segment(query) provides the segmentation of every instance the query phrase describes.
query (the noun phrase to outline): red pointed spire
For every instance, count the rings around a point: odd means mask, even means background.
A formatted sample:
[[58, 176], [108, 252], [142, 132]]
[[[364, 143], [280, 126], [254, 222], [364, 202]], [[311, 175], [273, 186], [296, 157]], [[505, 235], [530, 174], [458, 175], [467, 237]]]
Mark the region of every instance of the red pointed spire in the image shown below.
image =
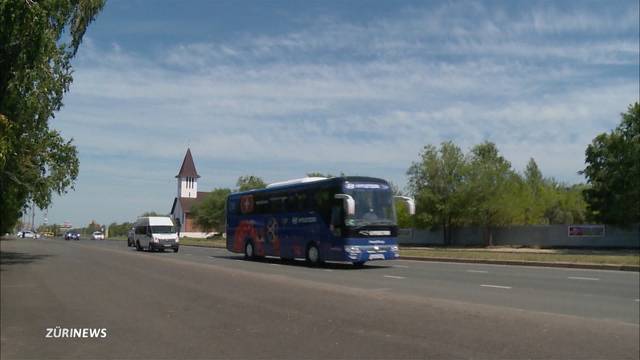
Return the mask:
[[178, 174], [175, 178], [187, 177], [191, 177], [198, 178], [200, 177], [197, 172], [195, 167], [191, 153], [190, 148], [188, 148], [182, 164]]

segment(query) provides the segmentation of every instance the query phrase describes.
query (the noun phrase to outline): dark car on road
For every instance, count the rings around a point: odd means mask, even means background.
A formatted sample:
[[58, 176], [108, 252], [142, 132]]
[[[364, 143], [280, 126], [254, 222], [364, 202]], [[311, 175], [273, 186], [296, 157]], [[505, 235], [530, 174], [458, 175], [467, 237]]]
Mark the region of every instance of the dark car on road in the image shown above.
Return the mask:
[[80, 235], [78, 232], [70, 231], [65, 233], [64, 238], [66, 240], [80, 240]]
[[128, 231], [127, 236], [127, 246], [130, 247], [135, 246], [134, 233], [135, 229], [133, 228], [132, 228]]

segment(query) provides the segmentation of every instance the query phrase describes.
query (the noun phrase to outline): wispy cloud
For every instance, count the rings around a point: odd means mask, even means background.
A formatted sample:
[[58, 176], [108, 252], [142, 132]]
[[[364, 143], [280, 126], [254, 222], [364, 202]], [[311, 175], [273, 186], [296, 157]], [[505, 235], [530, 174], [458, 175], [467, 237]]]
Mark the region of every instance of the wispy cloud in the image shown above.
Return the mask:
[[[545, 173], [567, 181], [580, 181], [576, 173], [583, 167], [583, 150], [595, 135], [613, 127], [628, 104], [638, 99], [638, 4], [633, 2], [618, 12], [592, 8], [560, 9], [549, 6], [514, 10], [487, 7], [477, 3], [452, 3], [430, 9], [407, 9], [395, 18], [386, 17], [359, 24], [324, 16], [284, 34], [268, 36], [250, 32], [222, 42], [186, 42], [144, 53], [116, 45], [104, 49], [88, 41], [76, 63], [75, 81], [65, 108], [53, 124], [75, 138], [83, 157], [94, 163], [104, 157], [112, 159], [101, 167], [82, 165], [81, 180], [100, 174], [101, 182], [78, 185], [78, 191], [122, 182], [117, 168], [140, 172], [138, 182], [148, 181], [145, 191], [159, 194], [147, 204], [160, 207], [169, 202], [174, 191], [173, 177], [186, 147], [191, 146], [205, 187], [232, 186], [236, 177], [251, 172], [272, 181], [299, 176], [314, 170], [380, 176], [404, 184], [406, 169], [424, 145], [452, 139], [466, 148], [484, 140], [493, 140], [518, 169], [534, 156]], [[134, 190], [133, 185], [122, 191], [121, 197], [129, 197]], [[167, 176], [166, 183], [153, 183], [159, 176]], [[168, 168], [160, 173], [146, 172], [159, 167]]]

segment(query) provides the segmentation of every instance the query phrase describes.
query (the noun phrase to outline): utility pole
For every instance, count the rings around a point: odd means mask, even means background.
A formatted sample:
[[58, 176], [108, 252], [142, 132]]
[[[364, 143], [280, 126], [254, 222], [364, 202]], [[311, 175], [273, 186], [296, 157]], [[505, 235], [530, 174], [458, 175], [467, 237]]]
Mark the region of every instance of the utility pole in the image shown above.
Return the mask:
[[24, 230], [26, 229], [27, 213], [28, 212], [26, 207], [25, 206], [22, 210], [22, 214], [21, 225], [20, 231]]
[[35, 206], [32, 200], [31, 211], [32, 209], [31, 225], [31, 229], [35, 234], [35, 226], [34, 222], [35, 214]]

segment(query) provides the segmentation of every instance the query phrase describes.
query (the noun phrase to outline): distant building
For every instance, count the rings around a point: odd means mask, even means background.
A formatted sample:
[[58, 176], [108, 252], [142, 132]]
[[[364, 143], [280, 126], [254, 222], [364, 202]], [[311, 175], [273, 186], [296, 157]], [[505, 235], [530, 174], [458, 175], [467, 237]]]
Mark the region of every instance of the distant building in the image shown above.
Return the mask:
[[180, 224], [180, 228], [181, 236], [198, 237], [206, 237], [207, 235], [194, 221], [191, 215], [191, 210], [193, 206], [201, 201], [209, 192], [201, 192], [197, 191], [197, 179], [201, 177], [197, 173], [190, 149], [188, 149], [186, 153], [178, 174], [176, 175], [177, 181], [177, 195], [174, 199], [170, 213], [176, 225]]

